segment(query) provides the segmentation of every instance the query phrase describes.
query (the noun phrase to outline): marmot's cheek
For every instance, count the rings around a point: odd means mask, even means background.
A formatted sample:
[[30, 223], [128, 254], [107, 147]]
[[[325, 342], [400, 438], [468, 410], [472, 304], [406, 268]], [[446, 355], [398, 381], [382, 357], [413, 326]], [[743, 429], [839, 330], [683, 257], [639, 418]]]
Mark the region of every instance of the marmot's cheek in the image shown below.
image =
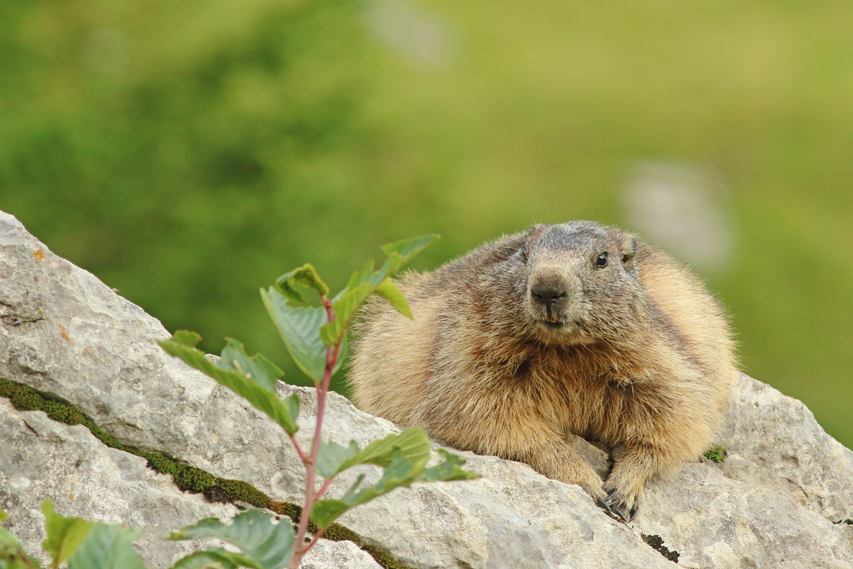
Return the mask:
[[526, 318], [532, 323], [535, 323], [542, 318], [538, 313], [538, 312], [535, 306], [528, 302], [524, 307], [524, 313]]

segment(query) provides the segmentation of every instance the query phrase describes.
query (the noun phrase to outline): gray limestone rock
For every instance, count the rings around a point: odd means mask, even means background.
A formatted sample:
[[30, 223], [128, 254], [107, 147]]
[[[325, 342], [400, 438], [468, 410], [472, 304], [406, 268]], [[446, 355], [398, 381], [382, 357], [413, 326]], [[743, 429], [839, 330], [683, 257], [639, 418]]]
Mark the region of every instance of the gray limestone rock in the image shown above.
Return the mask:
[[320, 539], [315, 545], [303, 558], [300, 564], [300, 569], [380, 569], [380, 565], [367, 553], [359, 548], [350, 541], [340, 541], [336, 542]]
[[785, 395], [765, 384], [741, 374], [730, 411], [721, 429], [720, 438], [728, 449], [728, 458], [720, 467], [725, 476], [748, 484], [781, 487], [791, 493], [797, 503], [832, 521], [853, 517], [853, 453], [824, 432], [807, 407], [801, 402]]
[[[396, 491], [346, 514], [340, 522], [414, 567], [533, 568], [672, 567], [661, 551], [677, 552], [682, 567], [853, 567], [853, 526], [831, 522], [853, 517], [853, 454], [823, 432], [804, 405], [751, 378], [741, 375], [719, 443], [728, 448], [730, 458], [721, 465], [703, 462], [686, 465], [677, 476], [651, 482], [638, 520], [627, 526], [607, 517], [580, 488], [547, 479], [523, 464], [463, 452], [468, 467], [482, 475], [479, 480], [421, 485]], [[286, 435], [268, 418], [213, 381], [166, 354], [154, 341], [170, 336], [157, 321], [98, 281], [94, 276], [53, 255], [11, 216], [0, 213], [0, 375], [63, 398], [90, 415], [101, 427], [128, 444], [168, 453], [217, 476], [247, 481], [277, 500], [301, 502], [305, 474]], [[52, 496], [60, 513], [121, 522], [144, 530], [140, 548], [151, 566], [166, 566], [175, 553], [162, 553], [156, 542], [169, 531], [208, 515], [227, 517], [236, 510], [176, 491], [168, 478], [145, 469], [143, 460], [105, 447], [80, 426], [70, 427], [49, 421], [42, 412], [17, 412], [0, 398], [0, 507], [10, 512], [11, 527], [34, 552], [42, 538], [39, 502]], [[398, 430], [397, 426], [359, 411], [343, 398], [331, 393], [322, 437], [344, 444], [354, 438], [360, 446]], [[303, 567], [374, 566], [352, 543], [326, 543], [303, 562]], [[280, 396], [297, 391], [304, 401], [297, 439], [306, 447], [312, 435], [316, 402], [313, 390], [279, 384]], [[584, 443], [584, 452], [602, 473], [607, 469], [607, 455]], [[348, 470], [330, 487], [330, 496], [341, 495], [358, 473]], [[13, 430], [20, 441], [41, 439], [39, 448], [5, 438]], [[664, 541], [657, 552], [642, 537], [656, 536]], [[360, 467], [369, 478], [379, 476], [375, 467]]]
[[105, 446], [82, 425], [70, 426], [50, 420], [43, 411], [16, 411], [7, 399], [0, 398], [0, 508], [10, 513], [6, 527], [18, 536], [25, 548], [32, 554], [41, 553], [41, 543], [46, 537], [40, 504], [48, 497], [59, 515], [125, 525], [146, 530], [137, 542], [138, 550], [150, 567], [169, 567], [176, 559], [193, 551], [192, 543], [164, 541], [170, 533], [205, 517], [216, 517], [227, 521], [239, 512], [235, 506], [209, 503], [202, 496], [183, 493], [175, 487], [170, 477], [147, 468], [142, 458]]

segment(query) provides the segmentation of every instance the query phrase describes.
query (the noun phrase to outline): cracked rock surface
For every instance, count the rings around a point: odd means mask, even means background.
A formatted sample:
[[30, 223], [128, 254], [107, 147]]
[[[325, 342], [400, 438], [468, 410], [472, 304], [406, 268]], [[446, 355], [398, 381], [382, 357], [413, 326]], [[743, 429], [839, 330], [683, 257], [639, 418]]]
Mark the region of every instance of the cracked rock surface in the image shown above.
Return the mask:
[[[144, 459], [103, 445], [82, 425], [68, 426], [50, 419], [41, 411], [16, 411], [7, 399], [0, 398], [0, 508], [10, 513], [5, 527], [17, 535], [30, 553], [41, 552], [40, 544], [47, 537], [40, 505], [45, 498], [51, 499], [57, 512], [66, 517], [73, 516], [147, 529], [136, 543], [138, 550], [151, 566], [166, 567], [193, 549], [188, 542], [164, 541], [171, 531], [211, 516], [227, 520], [240, 512], [235, 506], [208, 503], [202, 496], [184, 493], [176, 488], [170, 476], [158, 473], [146, 467]], [[48, 556], [40, 558], [47, 567]]]
[[[480, 480], [422, 485], [400, 490], [347, 513], [340, 522], [415, 568], [542, 568], [674, 567], [641, 536], [657, 536], [683, 567], [853, 568], [853, 525], [832, 523], [853, 517], [853, 453], [825, 434], [804, 405], [743, 374], [733, 392], [733, 405], [716, 442], [728, 448], [728, 459], [720, 465], [704, 461], [687, 465], [673, 478], [651, 482], [637, 520], [626, 526], [607, 517], [579, 487], [547, 479], [523, 464], [463, 452], [468, 467], [483, 476]], [[159, 322], [83, 270], [54, 255], [11, 216], [0, 213], [0, 375], [67, 400], [89, 415], [99, 426], [127, 444], [168, 453], [216, 476], [244, 480], [279, 501], [300, 502], [305, 475], [288, 438], [273, 422], [222, 387], [163, 352], [155, 342], [170, 335]], [[237, 509], [178, 491], [167, 477], [145, 468], [144, 460], [104, 446], [81, 426], [70, 427], [50, 420], [40, 411], [19, 412], [0, 398], [0, 508], [10, 512], [7, 524], [32, 552], [40, 549], [43, 522], [38, 504], [51, 496], [59, 513], [122, 523], [143, 531], [138, 550], [150, 567], [167, 567], [185, 544], [161, 541], [164, 534], [206, 516], [231, 517]], [[398, 429], [393, 424], [355, 409], [346, 399], [331, 393], [323, 435], [343, 445], [353, 438], [362, 446]], [[325, 543], [302, 567], [377, 567], [372, 558], [351, 543]], [[279, 384], [281, 396], [297, 391], [303, 399], [300, 442], [309, 440], [316, 406], [313, 390]], [[331, 496], [340, 496], [359, 472], [350, 470], [332, 485]], [[601, 472], [608, 466], [603, 452], [584, 443], [585, 453]], [[369, 478], [376, 475], [372, 467], [362, 467]]]

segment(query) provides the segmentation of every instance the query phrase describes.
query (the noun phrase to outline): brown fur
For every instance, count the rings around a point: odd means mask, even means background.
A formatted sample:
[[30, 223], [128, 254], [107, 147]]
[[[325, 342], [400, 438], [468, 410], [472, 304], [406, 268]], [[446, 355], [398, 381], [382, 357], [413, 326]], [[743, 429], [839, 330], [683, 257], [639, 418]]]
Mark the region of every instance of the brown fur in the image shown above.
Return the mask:
[[[420, 425], [432, 437], [457, 448], [525, 462], [546, 476], [582, 486], [594, 497], [627, 510], [635, 509], [648, 479], [699, 457], [709, 444], [727, 407], [730, 384], [736, 373], [734, 343], [723, 310], [696, 277], [665, 254], [619, 230], [587, 221], [548, 226], [535, 225], [527, 232], [502, 237], [428, 274], [408, 274], [401, 284], [416, 319], [409, 321], [383, 301], [368, 305], [354, 350], [350, 379], [356, 404], [365, 410], [406, 426]], [[614, 466], [604, 483], [566, 436], [572, 433], [615, 449]], [[596, 267], [596, 258], [606, 251], [608, 266]]]

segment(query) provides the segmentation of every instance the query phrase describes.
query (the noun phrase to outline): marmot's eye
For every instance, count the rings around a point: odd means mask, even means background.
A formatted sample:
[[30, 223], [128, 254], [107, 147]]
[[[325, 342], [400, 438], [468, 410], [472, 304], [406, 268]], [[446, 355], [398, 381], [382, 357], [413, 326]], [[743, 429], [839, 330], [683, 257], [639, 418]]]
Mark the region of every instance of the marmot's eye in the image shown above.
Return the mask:
[[608, 264], [608, 256], [607, 252], [603, 252], [596, 257], [595, 266], [598, 268], [605, 268]]

